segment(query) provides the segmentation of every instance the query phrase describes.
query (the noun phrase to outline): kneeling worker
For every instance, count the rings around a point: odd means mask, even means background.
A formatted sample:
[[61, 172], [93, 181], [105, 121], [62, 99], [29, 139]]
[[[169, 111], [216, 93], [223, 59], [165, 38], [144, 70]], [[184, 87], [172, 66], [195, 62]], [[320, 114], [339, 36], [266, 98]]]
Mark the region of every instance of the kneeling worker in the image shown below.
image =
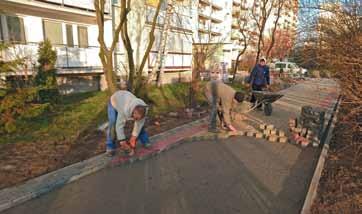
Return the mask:
[[218, 80], [213, 80], [206, 84], [205, 89], [205, 94], [208, 100], [211, 105], [211, 112], [210, 117], [209, 132], [217, 133], [218, 131], [216, 125], [216, 117], [218, 113], [219, 118], [225, 128], [226, 128], [230, 131], [237, 131], [235, 127], [231, 123], [231, 113], [234, 103], [241, 103], [244, 99], [244, 93], [240, 92], [237, 92], [231, 87]]
[[[108, 117], [109, 123], [107, 132], [106, 149], [108, 155], [110, 156], [114, 155], [115, 151], [115, 141], [119, 142], [122, 149], [127, 150], [130, 156], [134, 154], [137, 140], [139, 140], [146, 147], [150, 147], [149, 137], [147, 133], [144, 128], [145, 118], [147, 111], [147, 106], [144, 101], [138, 98], [129, 91], [119, 90], [112, 95], [108, 104]], [[130, 137], [128, 143], [124, 132], [124, 127], [127, 120], [134, 120], [134, 125], [131, 137]]]

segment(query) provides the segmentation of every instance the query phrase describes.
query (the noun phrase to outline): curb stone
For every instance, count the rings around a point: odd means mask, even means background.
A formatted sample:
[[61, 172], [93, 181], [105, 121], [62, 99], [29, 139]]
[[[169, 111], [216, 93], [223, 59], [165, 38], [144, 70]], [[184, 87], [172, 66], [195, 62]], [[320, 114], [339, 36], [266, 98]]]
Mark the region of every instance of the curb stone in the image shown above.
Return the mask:
[[[126, 160], [115, 164], [111, 161], [115, 158], [109, 157], [104, 153], [77, 163], [65, 167], [29, 180], [24, 183], [17, 186], [7, 188], [0, 190], [0, 212], [13, 207], [51, 191], [56, 188], [60, 187], [84, 177], [105, 168], [115, 166], [123, 165], [127, 163], [132, 163], [139, 160], [144, 160], [157, 155], [182, 143], [185, 137], [179, 136], [179, 138], [173, 138], [174, 142], [167, 145], [156, 150], [152, 150], [152, 152], [143, 156], [128, 158]], [[175, 128], [153, 136], [151, 138], [152, 141], [165, 141], [167, 137], [172, 138], [173, 134], [181, 130], [186, 130], [192, 127], [196, 127], [197, 126], [202, 127], [208, 119], [204, 118]], [[200, 133], [204, 129], [194, 130]]]
[[339, 95], [338, 101], [335, 103], [334, 108], [334, 112], [330, 118], [328, 124], [328, 125], [325, 131], [327, 136], [325, 138], [323, 143], [323, 147], [317, 163], [317, 165], [313, 174], [312, 180], [311, 180], [305, 200], [303, 206], [301, 210], [301, 214], [310, 214], [311, 212], [311, 208], [315, 199], [317, 195], [317, 191], [322, 172], [329, 148], [329, 144], [331, 139], [332, 139], [333, 130], [337, 121], [337, 114], [339, 111], [340, 103], [342, 98]]

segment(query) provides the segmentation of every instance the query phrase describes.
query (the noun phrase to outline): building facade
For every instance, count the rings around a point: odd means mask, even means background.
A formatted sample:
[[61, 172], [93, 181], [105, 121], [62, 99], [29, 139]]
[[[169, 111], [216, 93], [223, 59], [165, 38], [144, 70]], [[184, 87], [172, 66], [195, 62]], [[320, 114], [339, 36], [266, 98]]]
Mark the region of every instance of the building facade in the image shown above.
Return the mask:
[[[35, 71], [37, 62], [37, 52], [38, 44], [48, 38], [57, 52], [57, 59], [56, 66], [58, 74], [58, 82], [62, 93], [66, 93], [79, 92], [89, 90], [97, 90], [102, 88], [102, 65], [98, 55], [99, 51], [99, 47], [97, 39], [98, 33], [98, 29], [96, 22], [93, 1], [89, 0], [76, 1], [72, 0], [2, 0], [0, 3], [0, 41], [13, 44], [13, 46], [3, 54], [5, 59], [12, 59], [16, 57], [24, 57], [28, 68], [27, 75]], [[108, 1], [105, 11], [105, 32], [106, 42], [109, 43], [112, 39], [112, 25], [110, 5]], [[25, 71], [20, 71], [15, 75], [23, 75]]]
[[[89, 89], [103, 89], [104, 81], [102, 66], [99, 57], [98, 30], [93, 0], [1, 0], [0, 5], [0, 41], [14, 43], [13, 47], [3, 54], [8, 59], [18, 56], [26, 57], [30, 74], [36, 67], [37, 49], [39, 42], [49, 39], [57, 51], [58, 58], [56, 66], [58, 70], [59, 82], [64, 93], [69, 93]], [[251, 9], [259, 1], [247, 0], [164, 0], [158, 19], [155, 34], [155, 41], [142, 73], [146, 76], [153, 71], [162, 70], [164, 74], [162, 84], [183, 81], [190, 81], [192, 77], [192, 69], [198, 69], [202, 72], [211, 68], [212, 64], [217, 63], [223, 66], [223, 70], [230, 69], [238, 53], [243, 48], [242, 43], [243, 39], [240, 32], [240, 25], [246, 21], [249, 30], [248, 37], [252, 39], [247, 51], [254, 51], [256, 38], [255, 30], [257, 25], [248, 19]], [[128, 15], [128, 31], [132, 43], [133, 55], [136, 68], [140, 64], [147, 47], [151, 26], [158, 0], [134, 0], [131, 5], [132, 9]], [[111, 43], [114, 29], [119, 21], [120, 5], [120, 0], [107, 0], [105, 7], [105, 30], [104, 34], [107, 46]], [[128, 72], [127, 57], [121, 41], [114, 52], [114, 67], [121, 80], [126, 80]], [[291, 10], [289, 16], [284, 16], [280, 22], [286, 28], [296, 26], [295, 12]], [[204, 63], [203, 67], [195, 67], [195, 58], [200, 59]], [[273, 22], [273, 18], [268, 21], [266, 31], [268, 31]]]

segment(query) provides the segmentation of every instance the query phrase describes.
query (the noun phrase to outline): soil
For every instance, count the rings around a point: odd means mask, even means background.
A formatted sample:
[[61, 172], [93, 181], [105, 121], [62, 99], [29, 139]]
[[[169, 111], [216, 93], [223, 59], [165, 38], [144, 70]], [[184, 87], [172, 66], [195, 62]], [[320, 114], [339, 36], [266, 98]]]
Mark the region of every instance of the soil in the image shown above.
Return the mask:
[[[360, 125], [354, 125], [351, 122], [339, 121], [334, 131], [334, 135], [331, 141], [327, 159], [326, 160], [317, 192], [317, 196], [312, 207], [312, 213], [316, 214], [323, 213], [339, 214], [344, 213], [352, 214], [357, 213], [362, 213], [362, 137]], [[341, 105], [341, 109], [338, 118], [351, 110], [347, 105]], [[362, 124], [360, 120], [358, 124]]]
[[[97, 126], [95, 125], [83, 133], [79, 133], [79, 137], [74, 143], [66, 139], [57, 142], [41, 141], [22, 143], [12, 143], [0, 145], [0, 189], [16, 185], [38, 176], [95, 156], [105, 151], [105, 132], [97, 131]], [[194, 116], [193, 118], [188, 117], [184, 109], [178, 109], [176, 115], [172, 116], [168, 114], [160, 115], [156, 118], [149, 118], [146, 122], [147, 131], [151, 136], [206, 116], [207, 112], [204, 110], [201, 115]], [[132, 126], [131, 122], [126, 124], [126, 133], [130, 133]]]

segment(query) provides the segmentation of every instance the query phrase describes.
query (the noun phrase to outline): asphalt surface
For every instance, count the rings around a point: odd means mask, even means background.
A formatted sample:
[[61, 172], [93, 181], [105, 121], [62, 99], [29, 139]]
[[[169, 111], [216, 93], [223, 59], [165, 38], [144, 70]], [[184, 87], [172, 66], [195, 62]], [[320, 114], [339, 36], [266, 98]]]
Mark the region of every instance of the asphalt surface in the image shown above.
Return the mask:
[[[226, 140], [194, 142], [183, 144], [154, 158], [119, 167], [103, 170], [14, 208], [7, 210], [2, 214], [13, 214], [17, 213], [36, 214], [50, 213], [59, 214], [77, 213], [82, 214], [102, 213], [107, 214], [119, 213], [176, 214], [246, 213], [250, 214], [269, 213], [299, 213], [301, 209], [317, 162], [320, 149], [309, 147], [303, 149], [293, 144], [270, 143], [265, 140], [245, 137], [232, 137]], [[274, 104], [274, 111], [271, 117], [264, 117], [262, 112], [254, 112], [249, 116], [255, 121], [266, 121], [273, 124], [278, 128], [286, 130], [288, 118], [298, 116], [302, 105], [311, 104], [318, 106], [328, 105], [323, 103], [336, 89], [334, 82], [328, 80], [304, 82], [282, 92], [286, 95], [281, 100]]]

